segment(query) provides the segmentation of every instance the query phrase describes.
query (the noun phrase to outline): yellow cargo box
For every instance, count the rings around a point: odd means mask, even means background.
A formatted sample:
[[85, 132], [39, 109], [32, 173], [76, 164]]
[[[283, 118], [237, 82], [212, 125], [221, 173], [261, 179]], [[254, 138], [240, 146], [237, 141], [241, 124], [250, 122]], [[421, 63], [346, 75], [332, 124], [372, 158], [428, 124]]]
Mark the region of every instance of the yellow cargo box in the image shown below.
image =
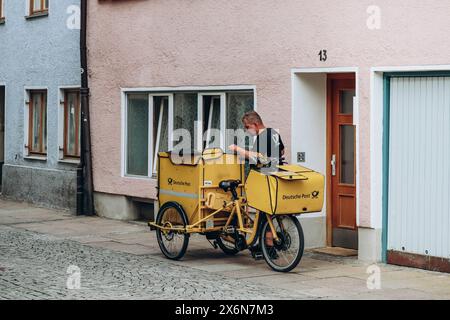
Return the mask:
[[[202, 219], [212, 212], [223, 207], [224, 201], [228, 202], [232, 200], [230, 192], [225, 192], [218, 187], [220, 181], [225, 180], [232, 179], [244, 181], [244, 163], [236, 155], [226, 154], [220, 149], [207, 149], [201, 154], [191, 154], [176, 158], [167, 152], [158, 153], [158, 198], [160, 206], [169, 201], [174, 201], [180, 204], [186, 213], [189, 223], [193, 224]], [[239, 195], [243, 195], [243, 188], [242, 186], [237, 189]]]
[[245, 190], [247, 201], [249, 206], [264, 212], [272, 214], [295, 214], [315, 212], [319, 212], [322, 210], [324, 197], [324, 176], [310, 169], [296, 165], [280, 165], [278, 171], [262, 172], [251, 170], [245, 184]]

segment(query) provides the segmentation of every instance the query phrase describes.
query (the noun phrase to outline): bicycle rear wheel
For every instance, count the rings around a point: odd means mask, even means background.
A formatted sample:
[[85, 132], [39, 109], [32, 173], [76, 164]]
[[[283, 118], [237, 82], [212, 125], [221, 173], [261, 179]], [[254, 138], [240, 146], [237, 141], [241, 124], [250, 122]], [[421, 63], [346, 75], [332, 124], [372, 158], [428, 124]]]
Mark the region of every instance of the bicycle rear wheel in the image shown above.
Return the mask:
[[[156, 233], [159, 246], [163, 254], [168, 258], [172, 260], [178, 260], [182, 258], [186, 252], [189, 240], [189, 234], [178, 230], [164, 230], [157, 228]], [[158, 213], [156, 223], [160, 226], [176, 229], [184, 229], [187, 224], [187, 217], [180, 205], [173, 202], [168, 202], [161, 207]]]

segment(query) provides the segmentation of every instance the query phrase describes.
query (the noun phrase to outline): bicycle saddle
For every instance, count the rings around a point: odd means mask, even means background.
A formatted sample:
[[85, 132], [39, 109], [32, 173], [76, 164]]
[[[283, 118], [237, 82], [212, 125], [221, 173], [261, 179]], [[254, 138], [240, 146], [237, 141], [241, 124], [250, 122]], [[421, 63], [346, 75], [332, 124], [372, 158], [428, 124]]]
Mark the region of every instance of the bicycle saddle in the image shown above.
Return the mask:
[[226, 192], [234, 190], [241, 184], [241, 181], [239, 180], [224, 180], [219, 183], [219, 188], [220, 188]]

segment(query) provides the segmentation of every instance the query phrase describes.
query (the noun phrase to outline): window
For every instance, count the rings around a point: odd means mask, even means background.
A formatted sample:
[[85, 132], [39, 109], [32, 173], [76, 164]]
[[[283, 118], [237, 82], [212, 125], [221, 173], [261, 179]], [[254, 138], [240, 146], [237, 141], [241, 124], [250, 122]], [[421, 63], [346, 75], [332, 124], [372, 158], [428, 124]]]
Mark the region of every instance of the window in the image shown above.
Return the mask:
[[[245, 130], [241, 120], [245, 113], [254, 110], [254, 96], [253, 92], [232, 92], [227, 94], [226, 99], [226, 125], [227, 129], [240, 130]], [[254, 138], [247, 134], [242, 136], [242, 140], [236, 140], [236, 137], [227, 135], [226, 138], [226, 146], [233, 144], [239, 145], [243, 147], [248, 147], [253, 145], [253, 139]]]
[[149, 121], [148, 95], [144, 94], [129, 94], [128, 97], [126, 117], [126, 123], [127, 127], [126, 134], [127, 148], [126, 169], [127, 175], [148, 176], [149, 152], [148, 147], [150, 139], [149, 138]]
[[64, 117], [63, 134], [64, 138], [63, 151], [63, 158], [80, 158], [80, 137], [81, 129], [80, 124], [81, 116], [80, 95], [79, 90], [64, 90]]
[[27, 147], [29, 155], [47, 155], [47, 92], [43, 90], [29, 90], [28, 127], [28, 142]]
[[30, 0], [29, 14], [30, 16], [42, 13], [44, 13], [48, 12], [48, 4], [49, 0]]
[[181, 141], [178, 137], [174, 137], [174, 141], [176, 138], [176, 142], [188, 143], [194, 149], [196, 146], [195, 126], [195, 122], [198, 117], [198, 110], [197, 106], [198, 102], [198, 97], [197, 93], [174, 93], [174, 109], [173, 126], [174, 130], [183, 129], [187, 130], [190, 134], [190, 141]]
[[153, 133], [152, 137], [153, 143], [152, 156], [153, 154], [152, 172], [156, 173], [157, 156], [159, 152], [164, 152], [172, 149], [172, 144], [171, 146], [172, 139], [169, 139], [169, 135], [172, 131], [172, 127], [173, 123], [169, 123], [169, 117], [173, 119], [172, 112], [173, 96], [158, 96], [152, 95], [154, 96], [150, 96], [150, 102], [151, 104], [150, 109], [153, 110], [153, 126]]
[[[244, 141], [236, 141], [236, 137], [229, 135], [226, 129], [243, 130], [241, 119], [244, 113], [254, 109], [254, 91], [233, 91], [229, 92], [181, 92], [150, 94], [132, 93], [126, 94], [125, 144], [125, 175], [150, 177], [156, 173], [157, 153], [172, 150], [174, 145], [178, 143], [186, 143], [193, 150], [202, 150], [206, 148], [219, 147], [225, 149], [228, 145], [233, 143], [243, 146], [248, 146], [252, 140], [247, 135]], [[184, 129], [190, 135], [180, 137], [171, 135], [176, 129]], [[190, 139], [184, 142], [183, 139]]]
[[127, 175], [148, 176], [156, 172], [157, 154], [171, 149], [172, 138], [168, 136], [172, 132], [173, 122], [168, 120], [173, 118], [173, 95], [161, 94], [127, 94], [127, 100], [126, 125], [127, 125], [126, 136], [127, 145], [126, 170]]
[[199, 131], [203, 134], [198, 138], [201, 143], [197, 144], [202, 146], [200, 150], [208, 148], [224, 148], [224, 142], [222, 133], [225, 127], [225, 109], [224, 111], [225, 94], [199, 94], [199, 109], [198, 113], [200, 117], [199, 122], [201, 127]]

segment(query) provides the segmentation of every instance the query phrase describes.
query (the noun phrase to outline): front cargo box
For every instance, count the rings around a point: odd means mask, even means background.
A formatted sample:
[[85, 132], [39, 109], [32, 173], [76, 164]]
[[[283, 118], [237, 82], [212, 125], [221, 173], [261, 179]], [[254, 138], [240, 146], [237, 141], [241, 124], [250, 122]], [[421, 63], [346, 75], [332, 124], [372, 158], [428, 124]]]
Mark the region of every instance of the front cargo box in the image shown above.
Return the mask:
[[278, 166], [279, 170], [268, 172], [251, 171], [246, 181], [245, 188], [246, 195], [249, 206], [264, 212], [274, 214], [294, 214], [316, 212], [322, 211], [324, 196], [324, 176], [314, 171], [304, 167], [295, 165], [286, 165], [284, 166]]

